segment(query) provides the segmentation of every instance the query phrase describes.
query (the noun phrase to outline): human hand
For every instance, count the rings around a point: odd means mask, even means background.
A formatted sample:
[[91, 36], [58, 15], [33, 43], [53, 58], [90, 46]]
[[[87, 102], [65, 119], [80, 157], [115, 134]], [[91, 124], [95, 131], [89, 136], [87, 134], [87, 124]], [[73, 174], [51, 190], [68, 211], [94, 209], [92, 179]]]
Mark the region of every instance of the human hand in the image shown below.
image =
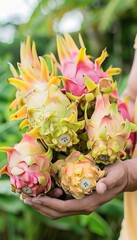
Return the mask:
[[79, 200], [75, 199], [63, 200], [57, 198], [61, 196], [62, 196], [63, 192], [60, 188], [56, 188], [51, 191], [50, 196], [45, 195], [36, 197], [30, 197], [23, 199], [24, 203], [25, 203], [32, 206], [36, 211], [51, 219], [56, 219], [64, 217], [69, 216], [80, 214], [88, 215], [94, 211], [100, 206], [109, 201], [117, 195], [122, 192], [126, 189], [128, 177], [128, 173], [127, 166], [124, 161], [117, 161], [112, 165], [110, 165], [106, 167], [106, 176], [99, 180], [96, 187], [96, 191], [95, 191], [90, 195], [85, 196], [84, 198]]

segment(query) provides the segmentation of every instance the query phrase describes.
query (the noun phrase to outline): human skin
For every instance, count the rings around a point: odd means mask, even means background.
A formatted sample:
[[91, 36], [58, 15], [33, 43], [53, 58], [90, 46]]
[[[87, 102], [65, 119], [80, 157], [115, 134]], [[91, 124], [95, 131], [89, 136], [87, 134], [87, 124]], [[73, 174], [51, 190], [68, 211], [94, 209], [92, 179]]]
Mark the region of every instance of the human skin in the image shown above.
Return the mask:
[[[106, 167], [106, 175], [98, 181], [96, 187], [96, 191], [91, 194], [84, 197], [84, 198], [79, 200], [75, 199], [68, 199], [62, 200], [63, 192], [61, 188], [55, 187], [51, 190], [47, 197], [46, 195], [35, 197], [30, 197], [23, 199], [24, 203], [30, 205], [38, 212], [46, 216], [51, 219], [56, 219], [64, 217], [69, 216], [80, 214], [86, 215], [90, 214], [102, 205], [106, 203], [115, 197], [119, 194], [126, 191], [133, 191], [137, 190], [137, 158], [127, 160], [123, 161], [119, 160], [113, 164]], [[132, 67], [130, 72], [128, 84], [126, 89], [122, 96], [127, 95], [131, 97], [129, 104], [129, 108], [131, 115], [133, 112], [134, 104], [137, 93], [137, 51], [136, 49], [135, 53]], [[137, 43], [137, 38], [136, 41]]]
[[50, 193], [49, 196], [45, 195], [36, 197], [29, 197], [24, 199], [24, 203], [32, 206], [35, 210], [51, 219], [56, 219], [64, 217], [69, 216], [80, 214], [89, 215], [99, 207], [112, 199], [120, 193], [126, 191], [133, 191], [137, 189], [137, 174], [136, 176], [137, 168], [137, 159], [133, 159], [131, 160], [121, 161], [117, 161], [113, 164], [106, 167], [106, 177], [99, 180], [96, 187], [96, 191], [90, 195], [86, 196], [82, 199], [79, 200], [73, 199], [62, 200], [58, 198], [61, 197], [63, 193], [60, 188], [53, 188]]

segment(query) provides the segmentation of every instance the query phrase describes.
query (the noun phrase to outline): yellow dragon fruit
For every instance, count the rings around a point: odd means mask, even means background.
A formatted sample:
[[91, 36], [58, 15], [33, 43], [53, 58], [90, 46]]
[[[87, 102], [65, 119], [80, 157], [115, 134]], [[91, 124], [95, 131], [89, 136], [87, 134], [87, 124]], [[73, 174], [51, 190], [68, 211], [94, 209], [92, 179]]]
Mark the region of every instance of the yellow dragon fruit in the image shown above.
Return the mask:
[[51, 69], [49, 69], [47, 64], [44, 58], [42, 57], [38, 57], [37, 53], [36, 48], [35, 42], [34, 41], [31, 48], [31, 40], [29, 35], [25, 44], [25, 42], [21, 43], [20, 52], [20, 63], [16, 64], [18, 65], [19, 75], [16, 70], [12, 64], [10, 64], [10, 68], [13, 75], [14, 76], [8, 79], [9, 83], [16, 87], [17, 89], [16, 96], [15, 100], [11, 103], [10, 108], [11, 109], [18, 109], [23, 108], [25, 103], [26, 103], [26, 96], [35, 90], [40, 89], [47, 89], [48, 84], [52, 81], [56, 79], [57, 82], [58, 77], [56, 77], [57, 73], [57, 68], [51, 59]]
[[96, 59], [94, 63], [90, 60], [90, 56], [86, 54], [86, 49], [83, 42], [81, 37], [79, 37], [80, 43], [80, 49], [78, 48], [73, 40], [69, 34], [64, 34], [64, 38], [60, 36], [57, 36], [57, 46], [60, 63], [54, 58], [58, 67], [62, 74], [61, 80], [63, 84], [64, 88], [66, 92], [75, 96], [82, 96], [86, 94], [95, 90], [97, 85], [98, 84], [99, 84], [100, 90], [104, 92], [105, 91], [111, 92], [115, 90], [116, 88], [115, 84], [112, 80], [112, 75], [115, 75], [120, 73], [120, 69], [118, 68], [114, 68], [110, 67], [105, 72], [101, 67], [101, 65], [105, 59], [108, 55], [106, 49], [103, 50], [101, 56]]
[[41, 107], [36, 108], [36, 105], [33, 100], [33, 96], [36, 100], [35, 96], [29, 95], [27, 101], [28, 120], [30, 124], [33, 129], [29, 134], [35, 137], [43, 139], [47, 146], [51, 147], [58, 151], [66, 151], [68, 147], [70, 147], [79, 142], [78, 136], [77, 135], [77, 131], [83, 129], [86, 121], [78, 121], [78, 115], [77, 102], [73, 102], [71, 103], [69, 99], [65, 96], [57, 86], [52, 84], [49, 87], [45, 95], [45, 98]]
[[21, 128], [27, 125], [31, 128], [28, 134], [36, 138], [42, 139], [46, 145], [58, 151], [66, 151], [68, 147], [70, 147], [74, 144], [78, 143], [77, 131], [84, 128], [85, 121], [78, 121], [78, 117], [77, 102], [71, 103], [69, 99], [63, 94], [57, 85], [51, 84], [46, 91], [40, 90], [36, 90], [32, 93], [26, 96], [26, 104], [21, 113], [21, 109], [12, 115], [11, 115], [10, 119], [17, 119], [26, 118], [21, 124]]
[[115, 160], [123, 158], [127, 155], [125, 151], [127, 143], [127, 139], [128, 139], [131, 133], [137, 130], [137, 126], [134, 124], [128, 121], [127, 119], [125, 120], [121, 113], [118, 109], [118, 104], [115, 102], [110, 103], [108, 94], [99, 94], [96, 98], [96, 102], [95, 109], [90, 119], [87, 119], [87, 115], [86, 118], [86, 129], [88, 136], [88, 140], [89, 138], [87, 145], [90, 150], [91, 148], [91, 153], [94, 160], [98, 163], [109, 164], [114, 162]]
[[8, 165], [4, 166], [0, 171], [0, 175], [3, 174], [7, 174], [11, 177], [10, 178], [12, 189], [12, 191], [25, 195], [35, 196], [41, 193], [46, 193], [50, 190], [51, 186], [51, 178], [50, 174], [55, 174], [55, 168], [51, 162], [52, 158], [52, 152], [50, 149], [46, 152], [43, 146], [35, 139], [26, 134], [25, 134], [20, 143], [16, 144], [13, 148], [7, 147], [1, 147], [0, 150], [8, 153]]
[[105, 170], [100, 170], [100, 168], [96, 165], [91, 156], [91, 154], [85, 155], [84, 155], [78, 151], [73, 151], [65, 160], [61, 159], [57, 161], [53, 164], [58, 168], [58, 175], [55, 176], [56, 182], [65, 192], [71, 194], [74, 198], [79, 199], [83, 198], [85, 195], [90, 194], [96, 189], [96, 183], [99, 179], [105, 175]]

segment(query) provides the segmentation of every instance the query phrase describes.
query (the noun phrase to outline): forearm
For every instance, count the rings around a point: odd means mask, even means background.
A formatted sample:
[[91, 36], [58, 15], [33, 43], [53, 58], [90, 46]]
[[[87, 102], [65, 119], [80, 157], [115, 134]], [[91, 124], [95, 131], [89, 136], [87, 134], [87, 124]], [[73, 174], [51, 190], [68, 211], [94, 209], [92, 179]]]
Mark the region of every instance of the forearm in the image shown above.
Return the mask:
[[135, 101], [137, 94], [137, 50], [135, 50], [134, 58], [133, 63], [130, 74], [129, 73], [129, 78], [127, 87], [127, 91], [128, 91], [130, 95], [128, 96], [130, 96], [132, 101]]
[[[133, 113], [133, 120], [137, 125], [137, 34], [136, 36], [134, 46], [135, 51], [133, 63], [130, 73], [129, 78], [128, 84], [123, 94], [126, 95], [130, 96], [129, 109], [129, 111], [132, 115]], [[128, 183], [126, 188], [125, 191], [133, 191], [137, 190], [137, 144], [136, 144], [132, 158], [132, 159], [124, 161], [127, 167], [128, 177]]]
[[136, 34], [135, 43], [134, 41], [134, 46], [133, 46], [135, 50], [134, 55], [134, 57], [131, 69], [128, 80], [127, 86], [125, 90], [122, 95], [126, 96], [126, 95], [130, 96], [131, 100], [132, 101], [134, 102], [136, 98], [137, 94], [137, 36]]

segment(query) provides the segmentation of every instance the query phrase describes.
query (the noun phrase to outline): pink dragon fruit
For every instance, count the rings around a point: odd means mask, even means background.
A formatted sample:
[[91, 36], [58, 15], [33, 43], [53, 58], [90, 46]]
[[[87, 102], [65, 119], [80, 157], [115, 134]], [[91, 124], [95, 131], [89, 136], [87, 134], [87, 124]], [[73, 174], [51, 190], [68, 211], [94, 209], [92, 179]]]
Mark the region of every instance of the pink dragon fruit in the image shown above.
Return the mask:
[[88, 136], [89, 141], [88, 142], [88, 148], [91, 149], [91, 153], [94, 160], [98, 163], [108, 164], [112, 163], [116, 160], [126, 156], [125, 149], [126, 149], [127, 141], [131, 133], [137, 130], [137, 126], [127, 120], [124, 120], [121, 113], [118, 110], [118, 104], [114, 102], [110, 103], [108, 94], [99, 94], [96, 99], [96, 102], [95, 109], [91, 117], [92, 118], [88, 120], [86, 115], [86, 129]]
[[[83, 42], [81, 36], [80, 39], [80, 43], [81, 47], [80, 49], [78, 48], [69, 34], [64, 34], [64, 38], [60, 36], [57, 36], [57, 44], [58, 54], [60, 62], [60, 64], [57, 62], [55, 58], [54, 59], [63, 76], [62, 75], [61, 80], [66, 91], [70, 94], [72, 94], [76, 96], [81, 96], [86, 94], [87, 93], [95, 90], [97, 84], [99, 83], [101, 90], [109, 91], [113, 91], [115, 89], [115, 85], [113, 81], [112, 80], [112, 75], [115, 75], [120, 73], [120, 69], [118, 68], [109, 68], [104, 72], [101, 67], [102, 62], [103, 62], [108, 55], [106, 49], [103, 50], [101, 56], [95, 60], [95, 64], [90, 60], [90, 56], [86, 55], [86, 49]], [[105, 83], [105, 87], [104, 89], [104, 85]]]
[[[127, 120], [132, 121], [132, 118], [129, 112], [129, 108], [128, 103], [130, 100], [130, 98], [128, 97], [123, 98], [125, 99], [120, 99], [119, 97], [118, 102], [118, 109], [121, 113], [125, 121], [127, 118]], [[136, 134], [135, 132], [131, 132], [127, 140], [126, 148], [125, 150], [128, 156], [132, 156], [133, 151], [134, 149], [136, 138]]]
[[50, 190], [51, 186], [51, 178], [50, 174], [55, 174], [55, 168], [52, 164], [51, 162], [52, 158], [52, 152], [50, 149], [46, 152], [43, 146], [35, 139], [26, 134], [25, 134], [23, 138], [20, 143], [16, 144], [13, 148], [7, 147], [2, 147], [1, 146], [0, 151], [4, 151], [8, 153], [8, 165], [4, 166], [0, 171], [0, 175], [6, 173], [4, 174], [9, 174], [11, 183], [12, 189], [15, 192], [25, 195], [35, 196], [41, 193], [46, 193]]
[[58, 169], [58, 175], [55, 176], [56, 182], [59, 186], [63, 188], [63, 189], [66, 193], [70, 193], [74, 198], [79, 199], [83, 198], [85, 195], [90, 194], [96, 189], [96, 183], [99, 179], [105, 175], [105, 171], [104, 170], [100, 170], [99, 166], [96, 165], [91, 156], [91, 154], [85, 155], [82, 154], [78, 151], [73, 151], [65, 160], [61, 159], [55, 162], [55, 165]]

